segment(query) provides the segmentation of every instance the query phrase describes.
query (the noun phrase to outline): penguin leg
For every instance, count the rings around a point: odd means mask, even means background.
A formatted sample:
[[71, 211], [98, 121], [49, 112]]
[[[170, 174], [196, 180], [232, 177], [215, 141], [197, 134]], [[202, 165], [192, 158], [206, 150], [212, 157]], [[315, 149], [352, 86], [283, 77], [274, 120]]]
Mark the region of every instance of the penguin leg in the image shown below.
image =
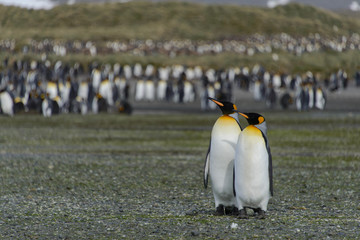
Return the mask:
[[230, 215], [237, 216], [239, 215], [239, 209], [237, 207], [233, 206], [232, 209], [232, 214]]
[[215, 214], [216, 216], [220, 216], [224, 215], [224, 205], [220, 204], [220, 205], [216, 207], [216, 211]]
[[256, 214], [260, 214], [259, 213], [261, 210], [261, 208], [250, 208], [254, 211], [254, 215]]
[[259, 208], [258, 208], [256, 212], [258, 213], [258, 214], [257, 218], [260, 219], [265, 219], [265, 211]]
[[248, 219], [247, 212], [246, 214], [246, 209], [244, 208], [240, 210], [239, 213], [238, 218], [241, 219]]
[[231, 206], [225, 207], [225, 214], [228, 215], [237, 216], [239, 213], [239, 209], [233, 205], [234, 206]]

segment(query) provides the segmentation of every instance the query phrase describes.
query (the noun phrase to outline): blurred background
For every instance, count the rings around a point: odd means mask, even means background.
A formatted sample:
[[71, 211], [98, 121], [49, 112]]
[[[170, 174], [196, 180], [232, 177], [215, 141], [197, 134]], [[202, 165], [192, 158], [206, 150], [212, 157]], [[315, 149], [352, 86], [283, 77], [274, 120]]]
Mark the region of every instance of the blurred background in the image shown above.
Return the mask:
[[[284, 5], [290, 3], [299, 3], [328, 9], [339, 10], [344, 10], [349, 9], [353, 11], [358, 11], [359, 2], [352, 0], [337, 1], [335, 0], [314, 0], [316, 1], [308, 0], [189, 0], [184, 2], [202, 3], [209, 4], [227, 4], [249, 6], [274, 7], [280, 5]], [[61, 4], [65, 4], [86, 3], [123, 2], [121, 3], [132, 1], [130, 0], [0, 0], [1, 4], [6, 5], [10, 5], [28, 8], [39, 9], [49, 9]], [[163, 2], [167, 0], [152, 0], [152, 2]]]
[[88, 114], [101, 112], [130, 114], [134, 111], [211, 111], [217, 108], [206, 99], [211, 97], [234, 102], [243, 109], [291, 111], [321, 111], [325, 110], [348, 111], [359, 111], [360, 81], [360, 6], [358, 1], [307, 1], [274, 0], [262, 1], [236, 0], [152, 1], [28, 0], [0, 0], [0, 60], [0, 113], [10, 116], [27, 113], [49, 116], [64, 113]]

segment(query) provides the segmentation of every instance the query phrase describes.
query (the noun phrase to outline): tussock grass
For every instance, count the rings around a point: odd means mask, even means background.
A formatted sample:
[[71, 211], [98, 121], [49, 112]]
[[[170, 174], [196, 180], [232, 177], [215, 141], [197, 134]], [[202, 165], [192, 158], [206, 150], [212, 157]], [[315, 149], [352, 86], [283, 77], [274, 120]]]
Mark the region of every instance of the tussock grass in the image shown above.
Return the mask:
[[[179, 2], [160, 2], [156, 3], [135, 1], [126, 3], [89, 4], [62, 5], [49, 10], [30, 10], [13, 7], [0, 6], [0, 27], [2, 31], [2, 38], [12, 38], [19, 39], [30, 38], [41, 39], [45, 37], [52, 38], [85, 40], [90, 39], [98, 40], [115, 39], [163, 39], [229, 39], [238, 38], [244, 35], [250, 35], [256, 33], [261, 33], [269, 35], [285, 32], [295, 36], [306, 36], [310, 33], [319, 33], [325, 36], [334, 36], [341, 34], [347, 35], [360, 30], [360, 20], [313, 7], [296, 4], [290, 4], [272, 9], [251, 7], [220, 5], [207, 5]], [[338, 27], [337, 33], [333, 29], [334, 25]]]
[[[339, 14], [309, 6], [297, 4], [290, 4], [272, 9], [252, 7], [221, 5], [207, 5], [182, 2], [150, 2], [132, 1], [127, 3], [88, 4], [62, 5], [49, 10], [30, 10], [0, 5], [0, 30], [2, 39], [14, 39], [18, 42], [16, 51], [20, 51], [23, 44], [28, 44], [29, 39], [41, 40], [45, 38], [54, 39], [65, 41], [70, 40], [93, 41], [100, 45], [109, 40], [148, 39], [159, 40], [179, 39], [208, 40], [237, 39], [257, 33], [270, 36], [284, 32], [296, 37], [317, 33], [324, 37], [337, 37], [359, 32], [360, 26], [360, 19], [349, 15]], [[131, 64], [140, 63], [144, 65], [151, 63], [156, 66], [174, 64], [183, 64], [189, 66], [199, 65], [204, 67], [225, 68], [232, 66], [252, 66], [258, 63], [273, 72], [296, 73], [302, 73], [310, 71], [328, 74], [342, 68], [348, 71], [351, 77], [360, 65], [359, 51], [351, 51], [343, 53], [333, 52], [325, 52], [306, 54], [300, 57], [280, 51], [279, 55], [280, 59], [276, 62], [272, 60], [271, 54], [257, 54], [250, 56], [228, 53], [214, 55], [192, 56], [186, 56], [182, 55], [172, 58], [160, 54], [152, 56], [136, 56], [129, 54], [114, 54], [92, 57], [79, 54], [70, 54], [65, 57], [49, 56], [54, 61], [60, 59], [71, 64], [80, 62], [87, 66], [89, 62]], [[39, 56], [18, 54], [11, 58], [39, 59]], [[9, 54], [0, 54], [3, 59]]]

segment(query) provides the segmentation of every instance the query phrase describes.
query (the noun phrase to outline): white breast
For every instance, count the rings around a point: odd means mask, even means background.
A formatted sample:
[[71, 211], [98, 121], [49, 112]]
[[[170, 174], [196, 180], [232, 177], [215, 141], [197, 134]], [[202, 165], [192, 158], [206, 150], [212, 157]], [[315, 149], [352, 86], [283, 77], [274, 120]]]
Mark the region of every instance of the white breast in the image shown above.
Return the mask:
[[235, 188], [239, 205], [240, 206], [247, 207], [260, 208], [266, 211], [268, 201], [270, 197], [269, 182], [269, 172], [268, 168], [269, 164], [269, 156], [266, 148], [265, 141], [260, 130], [253, 126], [249, 126], [243, 130], [240, 134], [236, 149], [235, 164]]
[[213, 128], [212, 133], [211, 139], [210, 162], [210, 177], [216, 205], [221, 204], [228, 206], [236, 205], [236, 200], [233, 194], [233, 170], [235, 154], [235, 147], [241, 130], [235, 119], [231, 117], [227, 116], [223, 116], [218, 119]]

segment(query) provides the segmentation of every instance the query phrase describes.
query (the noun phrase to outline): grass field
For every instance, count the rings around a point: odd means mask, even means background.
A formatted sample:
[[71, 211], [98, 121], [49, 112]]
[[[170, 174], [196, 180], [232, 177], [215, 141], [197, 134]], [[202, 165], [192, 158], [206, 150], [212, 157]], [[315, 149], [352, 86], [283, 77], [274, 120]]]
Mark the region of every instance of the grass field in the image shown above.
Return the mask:
[[[105, 46], [107, 41], [127, 41], [131, 39], [142, 40], [151, 39], [155, 41], [174, 40], [203, 40], [210, 41], [242, 39], [258, 34], [265, 36], [270, 39], [275, 35], [286, 33], [293, 37], [305, 37], [319, 33], [322, 38], [340, 39], [343, 35], [349, 37], [354, 33], [359, 33], [360, 25], [360, 18], [347, 13], [337, 13], [309, 6], [294, 3], [270, 9], [266, 8], [225, 5], [210, 5], [181, 2], [160, 2], [133, 1], [125, 3], [90, 4], [61, 5], [50, 10], [32, 10], [0, 5], [0, 41], [12, 39], [16, 41], [14, 52], [0, 52], [0, 61], [9, 58], [13, 60], [24, 59], [28, 60], [41, 59], [40, 54], [22, 54], [23, 46], [34, 40], [42, 41], [46, 39], [64, 42], [70, 41], [92, 41], [98, 46]], [[327, 51], [314, 52], [310, 54], [306, 53], [299, 57], [281, 50], [274, 50], [279, 57], [279, 61], [272, 61], [272, 54], [266, 53], [258, 53], [253, 56], [232, 53], [212, 54], [207, 54], [200, 56], [179, 55], [174, 58], [161, 53], [143, 57], [128, 53], [124, 54], [109, 54], [92, 57], [88, 55], [68, 53], [64, 58], [50, 54], [49, 59], [53, 62], [60, 60], [65, 63], [73, 64], [77, 62], [87, 65], [91, 62], [96, 61], [101, 64], [113, 63], [130, 64], [140, 63], [144, 65], [151, 64], [158, 66], [173, 64], [183, 64], [187, 66], [197, 66], [217, 68], [252, 66], [260, 64], [271, 72], [276, 72], [296, 74], [303, 74], [308, 71], [325, 74], [336, 72], [341, 68], [347, 71], [351, 75], [360, 68], [360, 52], [356, 50], [343, 52]]]
[[[235, 39], [243, 36], [258, 33], [269, 35], [284, 32], [294, 36], [306, 36], [312, 33], [320, 33], [323, 37], [347, 35], [359, 31], [360, 19], [347, 14], [340, 14], [314, 7], [298, 4], [290, 4], [271, 9], [258, 7], [251, 7], [227, 5], [210, 5], [181, 2], [159, 2], [155, 3], [143, 1], [132, 1], [125, 3], [90, 4], [61, 5], [50, 10], [30, 10], [0, 5], [0, 28], [2, 32], [1, 39], [15, 39], [21, 42], [30, 38], [37, 39], [46, 38], [68, 40], [90, 40], [98, 42], [106, 40], [147, 39], [159, 40], [170, 39], [197, 39], [204, 40]], [[334, 26], [338, 26], [338, 30], [334, 32]]]
[[[214, 202], [211, 189], [204, 190], [202, 181], [204, 158], [208, 147], [211, 128], [220, 113], [194, 113], [180, 114], [176, 112], [155, 114], [144, 111], [131, 116], [108, 114], [82, 116], [65, 114], [48, 118], [37, 115], [17, 115], [11, 119], [0, 115], [0, 239], [246, 239], [251, 238], [270, 239], [357, 239], [360, 234], [360, 150], [359, 146], [360, 118], [357, 104], [359, 95], [355, 93], [353, 98], [343, 100], [339, 93], [329, 111], [299, 113], [291, 110], [287, 111], [262, 112], [268, 123], [268, 134], [273, 157], [274, 173], [274, 196], [270, 201], [266, 220], [252, 218], [243, 221], [231, 216], [220, 217], [214, 216]], [[306, 36], [317, 31], [323, 36], [335, 37], [359, 31], [360, 20], [305, 6], [294, 4], [273, 9], [197, 5], [186, 3], [149, 3], [136, 1], [125, 4], [59, 6], [50, 11], [38, 11], [0, 6], [0, 21], [1, 39], [14, 39], [19, 43], [17, 51], [30, 39], [90, 40], [99, 43], [111, 40], [146, 39], [162, 40], [173, 39], [201, 39], [206, 40], [235, 39], [256, 33], [270, 35], [285, 32], [295, 36]], [[359, 63], [359, 52], [305, 54], [299, 58], [281, 51], [279, 62], [273, 62], [271, 54], [257, 54], [252, 57], [226, 54], [169, 58], [163, 55], [140, 57], [126, 54], [101, 56], [69, 55], [63, 58], [52, 55], [48, 58], [54, 62], [59, 59], [65, 62], [91, 62], [132, 64], [137, 62], [158, 65], [175, 63], [221, 68], [232, 66], [250, 66], [259, 63], [274, 71], [290, 73], [310, 71], [328, 73], [343, 67], [352, 76]], [[40, 56], [18, 54], [10, 57], [34, 59]], [[0, 53], [0, 58], [9, 57], [4, 53]], [[245, 101], [238, 106], [248, 107]], [[350, 109], [356, 113], [349, 113], [343, 109]]]
[[[356, 239], [360, 233], [360, 151], [358, 137], [360, 133], [360, 115], [337, 112], [310, 112], [306, 113], [288, 112], [262, 112], [268, 123], [268, 134], [273, 156], [274, 172], [274, 196], [270, 201], [266, 220], [249, 219], [241, 220], [231, 217], [218, 217], [213, 215], [214, 205], [211, 189], [204, 190], [202, 184], [203, 164], [208, 145], [211, 128], [220, 112], [204, 114], [136, 114], [132, 116], [116, 115], [64, 115], [48, 118], [32, 115], [18, 115], [12, 118], [0, 117], [0, 136], [0, 204], [1, 208], [0, 239], [185, 239], [189, 238], [206, 239], [272, 238], [279, 239], [324, 239], [328, 237], [335, 239]], [[231, 229], [232, 222], [239, 224]]]

